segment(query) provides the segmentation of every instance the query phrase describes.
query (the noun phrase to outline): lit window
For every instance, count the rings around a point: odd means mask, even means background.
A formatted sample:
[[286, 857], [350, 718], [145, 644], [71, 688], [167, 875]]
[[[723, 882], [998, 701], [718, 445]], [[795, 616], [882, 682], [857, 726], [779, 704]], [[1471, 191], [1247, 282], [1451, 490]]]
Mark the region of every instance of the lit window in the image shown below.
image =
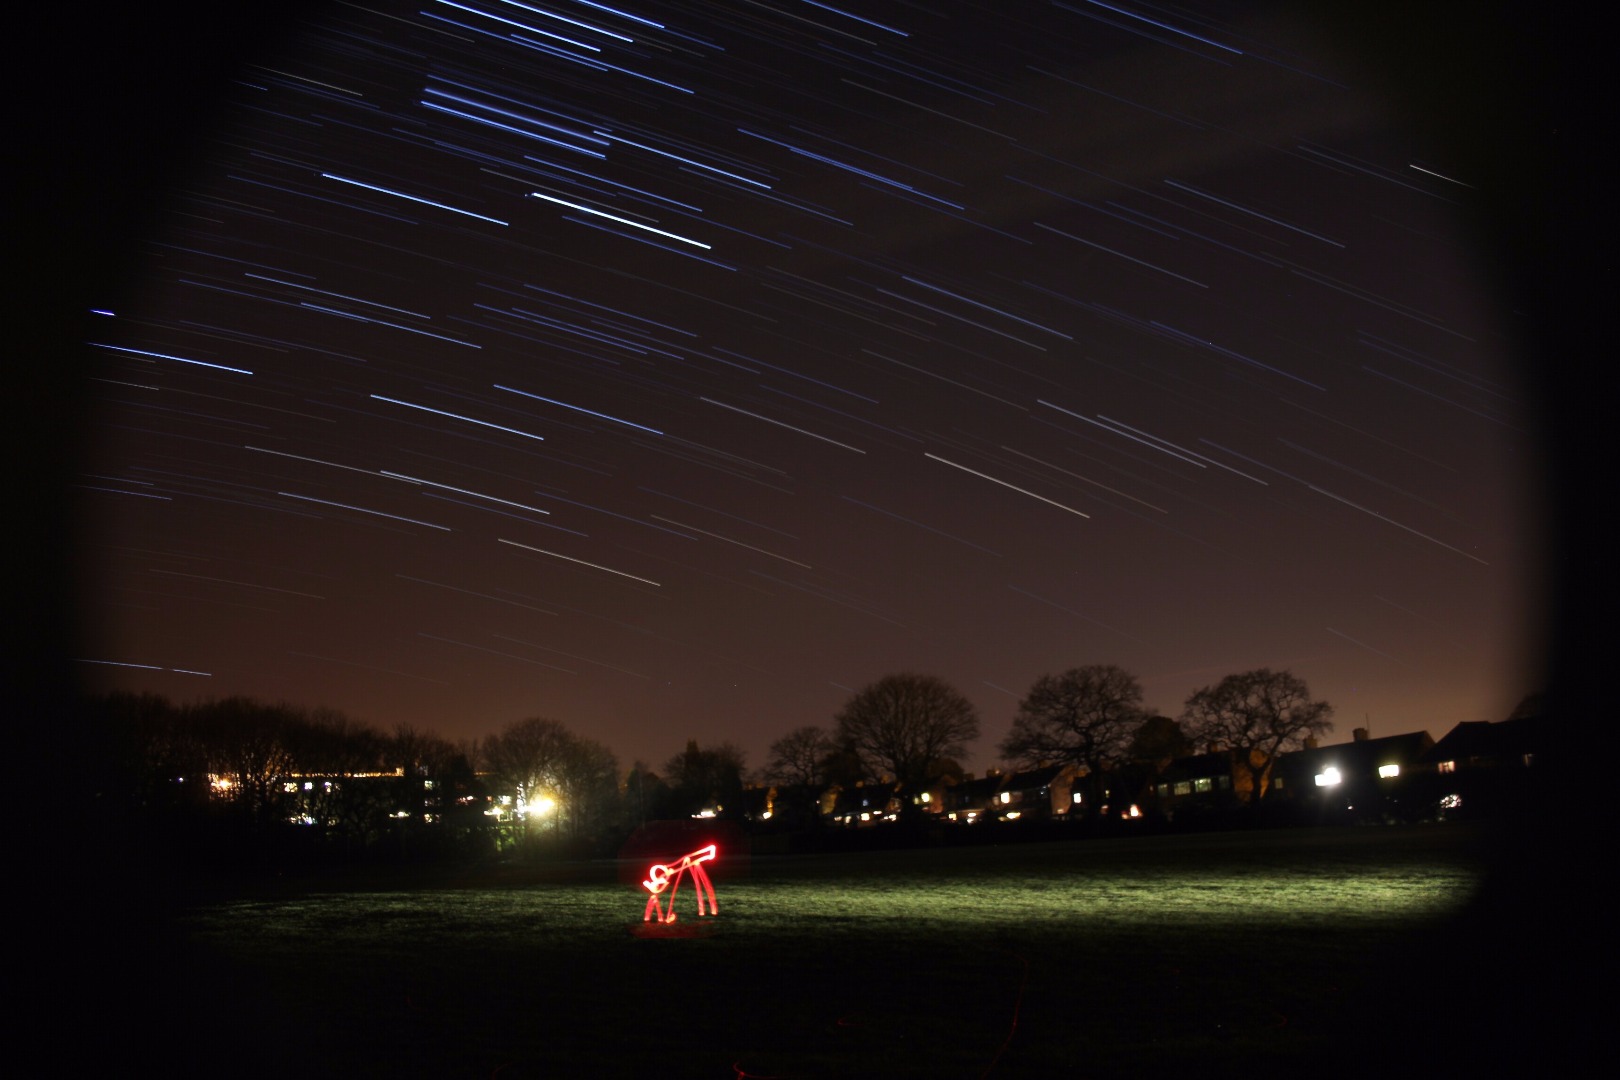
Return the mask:
[[1400, 772], [1400, 768], [1398, 764], [1388, 764], [1379, 766], [1378, 775], [1382, 778], [1394, 778], [1399, 776]]
[[1005, 805], [1010, 803], [1012, 797], [1010, 792], [1004, 791], [1000, 793], [1000, 802]]
[[1189, 781], [1179, 781], [1174, 784], [1174, 794], [1178, 796], [1187, 795], [1191, 793], [1191, 785]]
[[1335, 767], [1329, 766], [1315, 777], [1315, 782], [1318, 787], [1336, 786], [1341, 782], [1342, 778], [1340, 771]]
[[283, 789], [285, 793], [296, 793], [298, 790], [298, 784], [290, 781], [283, 784]]
[[1193, 784], [1194, 790], [1201, 793], [1211, 791], [1213, 787], [1212, 779], [1206, 777], [1196, 779]]
[[1456, 765], [1455, 761], [1443, 761], [1438, 764], [1437, 771], [1440, 773], [1454, 773], [1456, 769]]

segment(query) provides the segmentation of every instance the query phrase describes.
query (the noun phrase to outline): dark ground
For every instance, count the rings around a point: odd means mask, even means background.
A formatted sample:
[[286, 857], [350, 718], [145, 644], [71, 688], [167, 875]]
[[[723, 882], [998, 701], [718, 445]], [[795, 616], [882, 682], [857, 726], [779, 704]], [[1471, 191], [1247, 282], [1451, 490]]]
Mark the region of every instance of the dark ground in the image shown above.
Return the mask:
[[[1210, 878], [1288, 889], [1302, 878], [1402, 873], [1432, 865], [1471, 875], [1490, 863], [1498, 833], [1472, 825], [1283, 830], [759, 859], [745, 876], [717, 874], [723, 912], [709, 934], [660, 940], [631, 933], [641, 909], [612, 864], [474, 865], [245, 881], [150, 882], [163, 905], [123, 907], [62, 940], [80, 948], [77, 991], [62, 1013], [71, 1032], [51, 1057], [62, 1070], [191, 1076], [608, 1077], [779, 1078], [1126, 1077], [1188, 1071], [1200, 1076], [1500, 1075], [1515, 1061], [1545, 1074], [1577, 1052], [1565, 1018], [1550, 1012], [1563, 988], [1525, 982], [1549, 936], [1498, 930], [1515, 913], [1493, 885], [1462, 916], [1442, 921], [1407, 914], [1293, 912], [1269, 921], [1193, 914], [1147, 922], [1113, 918], [1105, 900], [1091, 912], [1034, 901], [1018, 919], [983, 917], [1005, 879], [1028, 881], [1030, 867], [1048, 866], [1054, 890], [1082, 879], [1084, 896]], [[830, 896], [918, 896], [899, 909], [849, 900], [783, 923], [770, 900], [808, 881]], [[503, 928], [495, 912], [538, 895], [556, 922]], [[924, 895], [941, 878], [965, 887], [970, 900], [942, 908]], [[259, 933], [293, 908], [309, 934]], [[221, 933], [222, 911], [242, 912], [242, 934]], [[410, 924], [376, 934], [378, 914]]]

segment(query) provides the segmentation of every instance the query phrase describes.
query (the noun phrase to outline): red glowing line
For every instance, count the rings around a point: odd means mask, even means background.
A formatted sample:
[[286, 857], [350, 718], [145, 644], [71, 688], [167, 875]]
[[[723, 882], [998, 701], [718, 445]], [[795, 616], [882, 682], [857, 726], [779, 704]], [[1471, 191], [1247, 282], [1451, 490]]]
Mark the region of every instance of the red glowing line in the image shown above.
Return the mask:
[[[718, 909], [711, 880], [702, 864], [717, 858], [716, 845], [712, 844], [684, 856], [672, 865], [655, 864], [649, 868], [647, 879], [641, 883], [651, 894], [644, 912], [644, 921], [675, 922], [675, 898], [682, 876], [690, 871], [694, 881], [694, 890], [697, 895], [697, 913], [700, 917], [705, 914], [705, 893], [707, 897], [708, 915], [717, 914]], [[667, 913], [661, 903], [661, 894], [669, 888]]]

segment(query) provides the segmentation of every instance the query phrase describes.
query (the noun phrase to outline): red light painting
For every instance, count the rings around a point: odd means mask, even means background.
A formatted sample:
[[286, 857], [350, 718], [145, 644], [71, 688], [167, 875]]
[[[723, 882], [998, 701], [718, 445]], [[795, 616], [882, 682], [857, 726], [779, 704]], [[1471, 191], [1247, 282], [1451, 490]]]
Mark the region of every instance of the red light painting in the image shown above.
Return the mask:
[[[705, 913], [705, 894], [707, 898], [708, 914], [713, 915], [718, 911], [711, 879], [702, 864], [717, 858], [717, 845], [711, 844], [678, 859], [672, 864], [653, 864], [642, 884], [650, 894], [644, 913], [644, 922], [673, 923], [676, 919], [675, 900], [681, 880], [690, 871], [693, 881], [693, 888], [697, 895], [697, 913], [701, 918]], [[667, 889], [667, 910], [662, 902]]]

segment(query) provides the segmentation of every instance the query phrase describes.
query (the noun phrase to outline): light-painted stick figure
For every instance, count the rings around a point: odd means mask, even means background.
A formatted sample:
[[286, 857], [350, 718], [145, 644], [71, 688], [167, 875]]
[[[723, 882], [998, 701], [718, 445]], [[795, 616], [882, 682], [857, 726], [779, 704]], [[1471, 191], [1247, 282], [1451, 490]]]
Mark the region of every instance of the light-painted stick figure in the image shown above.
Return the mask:
[[[656, 864], [649, 869], [647, 879], [641, 882], [650, 894], [644, 913], [644, 920], [672, 924], [676, 919], [675, 898], [682, 876], [691, 871], [697, 896], [697, 913], [700, 917], [705, 914], [705, 892], [710, 916], [718, 913], [711, 880], [702, 864], [717, 858], [716, 844], [710, 845], [686, 855], [672, 865]], [[668, 889], [668, 911], [661, 905], [661, 896]]]

